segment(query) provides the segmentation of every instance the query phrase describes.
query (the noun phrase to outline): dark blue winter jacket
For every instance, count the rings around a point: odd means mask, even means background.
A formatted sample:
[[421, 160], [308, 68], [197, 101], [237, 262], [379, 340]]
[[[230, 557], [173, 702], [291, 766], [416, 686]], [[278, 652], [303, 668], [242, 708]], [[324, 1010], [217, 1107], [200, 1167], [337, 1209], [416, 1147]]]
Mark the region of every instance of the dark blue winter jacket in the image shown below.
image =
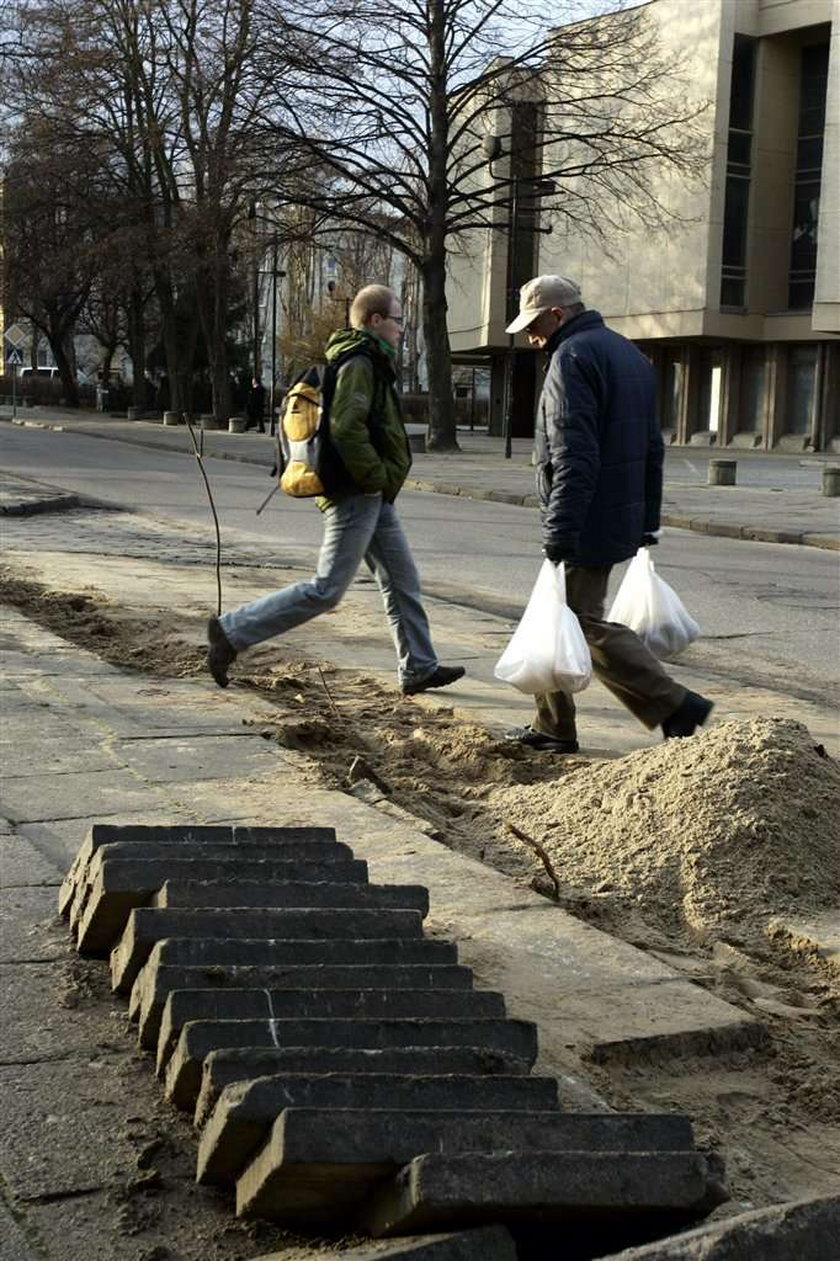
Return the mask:
[[543, 541], [561, 549], [570, 562], [590, 566], [612, 565], [634, 555], [644, 535], [659, 528], [662, 487], [663, 443], [655, 412], [655, 374], [648, 360], [629, 340], [605, 327], [601, 313], [588, 309], [566, 322], [545, 346], [549, 359], [537, 414], [535, 439], [538, 489], [542, 511]]

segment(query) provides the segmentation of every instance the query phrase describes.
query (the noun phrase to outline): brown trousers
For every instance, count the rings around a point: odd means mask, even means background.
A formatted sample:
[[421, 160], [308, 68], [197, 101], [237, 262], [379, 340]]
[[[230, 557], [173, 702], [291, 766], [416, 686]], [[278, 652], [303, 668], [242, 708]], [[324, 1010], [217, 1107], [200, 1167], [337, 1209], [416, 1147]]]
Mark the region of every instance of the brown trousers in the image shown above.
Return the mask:
[[[677, 709], [686, 696], [686, 689], [672, 680], [658, 661], [634, 632], [623, 625], [604, 621], [606, 593], [611, 566], [587, 567], [567, 564], [565, 568], [567, 601], [579, 620], [591, 653], [594, 672], [604, 685], [648, 728], [653, 729]], [[536, 695], [536, 718], [533, 725], [536, 730], [563, 740], [576, 740], [575, 707], [573, 696], [560, 692]]]

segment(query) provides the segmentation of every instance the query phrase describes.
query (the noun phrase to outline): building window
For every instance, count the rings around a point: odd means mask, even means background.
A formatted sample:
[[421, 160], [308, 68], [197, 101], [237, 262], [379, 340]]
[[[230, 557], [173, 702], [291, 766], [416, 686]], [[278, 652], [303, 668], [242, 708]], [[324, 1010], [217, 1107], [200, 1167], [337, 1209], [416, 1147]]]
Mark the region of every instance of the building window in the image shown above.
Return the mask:
[[734, 41], [730, 93], [730, 103], [722, 251], [721, 306], [741, 309], [745, 306], [747, 229], [751, 167], [753, 95], [755, 52], [755, 40], [737, 34]]
[[722, 374], [722, 354], [719, 347], [701, 349], [699, 357], [699, 386], [696, 430], [717, 435], [720, 419]]
[[756, 433], [762, 431], [766, 396], [766, 352], [763, 346], [744, 346], [741, 365], [740, 386], [737, 426], [738, 432]]
[[801, 54], [801, 68], [798, 136], [794, 190], [794, 207], [791, 244], [788, 305], [791, 310], [809, 309], [813, 303], [816, 273], [818, 224], [829, 49], [828, 42], [804, 47]]
[[812, 344], [792, 345], [788, 353], [788, 370], [785, 427], [786, 433], [807, 435], [811, 433], [815, 398], [817, 359], [817, 346]]
[[[511, 241], [509, 246], [513, 251], [512, 274], [514, 290], [526, 279], [534, 275], [536, 267], [538, 204], [533, 193], [533, 181], [538, 172], [539, 109], [536, 104], [529, 102], [517, 102], [511, 107], [510, 166], [511, 176], [519, 181], [518, 198], [518, 211], [515, 225], [511, 226]], [[509, 313], [518, 310], [518, 291], [510, 295]]]
[[679, 427], [681, 404], [684, 385], [684, 368], [681, 353], [677, 352], [667, 352], [664, 368], [664, 385], [661, 402], [661, 423], [663, 429], [677, 431]]

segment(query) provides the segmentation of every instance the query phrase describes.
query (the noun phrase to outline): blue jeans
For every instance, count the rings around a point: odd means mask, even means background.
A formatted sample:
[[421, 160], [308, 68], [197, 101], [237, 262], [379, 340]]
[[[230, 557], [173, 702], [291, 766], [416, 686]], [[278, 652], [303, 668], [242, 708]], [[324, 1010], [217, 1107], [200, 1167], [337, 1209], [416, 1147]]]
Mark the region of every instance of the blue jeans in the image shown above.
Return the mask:
[[238, 651], [285, 632], [337, 606], [364, 560], [379, 585], [398, 658], [399, 685], [423, 680], [433, 673], [438, 663], [431, 641], [428, 619], [421, 602], [419, 575], [394, 506], [384, 502], [381, 495], [354, 494], [339, 501], [325, 512], [325, 530], [315, 576], [221, 615], [220, 622], [230, 643]]

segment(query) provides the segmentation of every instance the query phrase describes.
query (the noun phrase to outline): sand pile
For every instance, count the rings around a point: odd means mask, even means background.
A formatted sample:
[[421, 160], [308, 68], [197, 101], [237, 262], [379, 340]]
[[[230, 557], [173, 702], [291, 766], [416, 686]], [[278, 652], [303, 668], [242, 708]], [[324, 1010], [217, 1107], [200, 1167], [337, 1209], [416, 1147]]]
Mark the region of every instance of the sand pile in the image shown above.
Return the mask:
[[840, 906], [840, 766], [817, 748], [805, 726], [786, 720], [725, 721], [690, 739], [676, 740], [539, 785], [494, 790], [489, 799], [496, 811], [544, 844], [562, 881], [570, 887], [632, 899], [646, 921], [666, 929], [688, 927], [694, 934], [737, 937], [760, 931], [775, 914]]

